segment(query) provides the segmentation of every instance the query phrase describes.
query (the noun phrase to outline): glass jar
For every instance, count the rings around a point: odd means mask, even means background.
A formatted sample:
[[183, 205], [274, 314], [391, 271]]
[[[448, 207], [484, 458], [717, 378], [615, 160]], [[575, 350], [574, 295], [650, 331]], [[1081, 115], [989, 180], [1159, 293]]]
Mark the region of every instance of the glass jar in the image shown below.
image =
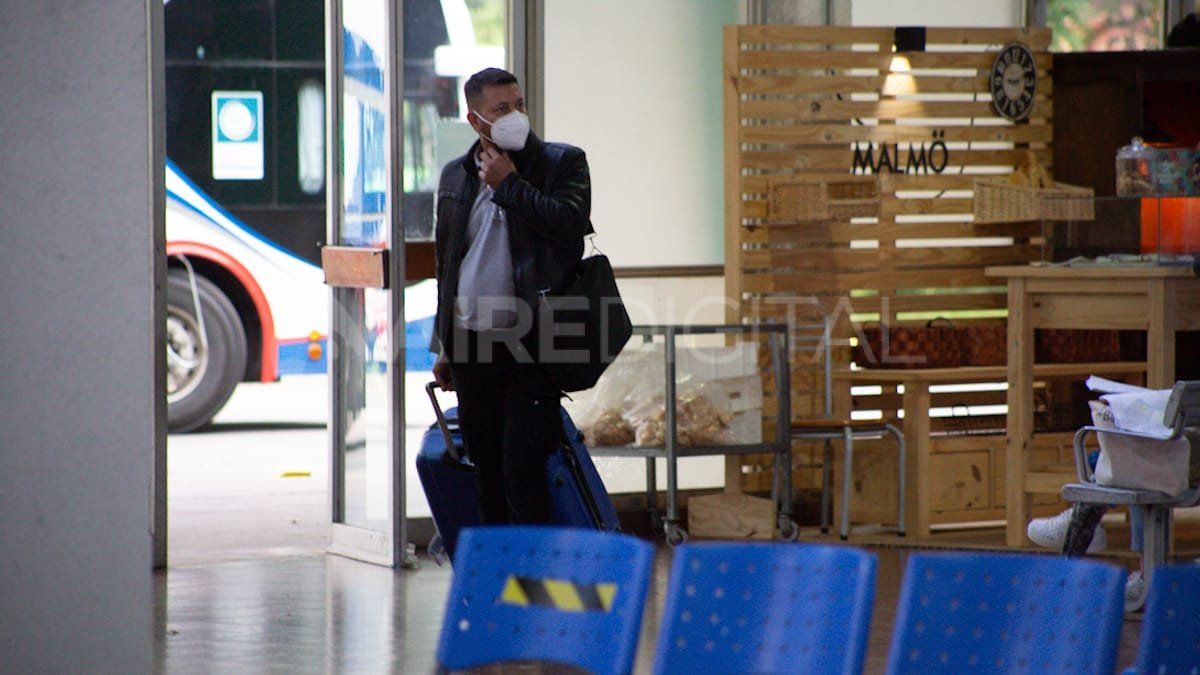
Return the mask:
[[1146, 195], [1153, 194], [1154, 188], [1151, 172], [1151, 163], [1153, 150], [1145, 146], [1140, 137], [1134, 137], [1130, 145], [1121, 147], [1116, 153], [1116, 194], [1121, 195]]

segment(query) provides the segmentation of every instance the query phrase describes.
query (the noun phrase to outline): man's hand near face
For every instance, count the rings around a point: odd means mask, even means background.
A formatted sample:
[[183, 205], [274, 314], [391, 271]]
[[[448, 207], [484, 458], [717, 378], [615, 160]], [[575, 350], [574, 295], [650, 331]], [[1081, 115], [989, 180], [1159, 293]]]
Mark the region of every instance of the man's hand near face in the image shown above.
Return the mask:
[[479, 179], [494, 189], [498, 188], [502, 181], [515, 171], [515, 167], [508, 155], [488, 143], [480, 152], [479, 161], [480, 166]]

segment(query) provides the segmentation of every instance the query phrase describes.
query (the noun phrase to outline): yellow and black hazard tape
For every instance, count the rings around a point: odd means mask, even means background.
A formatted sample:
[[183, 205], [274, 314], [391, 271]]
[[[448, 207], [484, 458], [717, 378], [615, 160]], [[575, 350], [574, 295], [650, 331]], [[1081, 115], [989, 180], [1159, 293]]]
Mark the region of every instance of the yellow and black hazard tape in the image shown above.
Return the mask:
[[537, 579], [513, 575], [509, 575], [498, 599], [498, 603], [525, 607], [532, 606], [546, 607], [569, 612], [580, 612], [597, 611], [606, 613], [610, 611], [617, 591], [617, 584], [609, 582], [588, 584], [559, 579]]

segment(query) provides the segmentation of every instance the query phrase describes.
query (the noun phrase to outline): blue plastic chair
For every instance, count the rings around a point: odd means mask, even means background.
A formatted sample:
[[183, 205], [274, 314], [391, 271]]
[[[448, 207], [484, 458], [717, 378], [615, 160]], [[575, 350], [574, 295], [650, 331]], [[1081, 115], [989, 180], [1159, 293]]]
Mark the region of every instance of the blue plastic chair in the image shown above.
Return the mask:
[[874, 591], [876, 560], [874, 555], [852, 548], [780, 543], [702, 543], [676, 547], [655, 661], [655, 673], [861, 673], [866, 648]]
[[1151, 582], [1145, 611], [1139, 648], [1134, 673], [1200, 673], [1200, 564], [1159, 567]]
[[990, 554], [917, 554], [910, 557], [902, 586], [889, 657], [888, 673], [961, 673], [967, 671], [989, 673], [1112, 673], [1115, 667], [1123, 610], [1124, 570], [1111, 565], [1083, 559], [994, 553]]
[[455, 569], [437, 651], [439, 670], [454, 670], [513, 661], [540, 661], [580, 667], [595, 673], [631, 673], [654, 553], [652, 545], [629, 536], [574, 528], [507, 526], [462, 529], [457, 545]]

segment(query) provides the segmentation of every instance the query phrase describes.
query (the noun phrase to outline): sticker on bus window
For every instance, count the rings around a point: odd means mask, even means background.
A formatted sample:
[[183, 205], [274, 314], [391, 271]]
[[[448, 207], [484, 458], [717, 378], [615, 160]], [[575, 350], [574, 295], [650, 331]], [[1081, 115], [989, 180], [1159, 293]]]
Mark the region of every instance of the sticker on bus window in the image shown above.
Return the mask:
[[263, 109], [263, 93], [258, 91], [213, 91], [212, 96], [212, 177], [218, 180], [261, 180], [264, 176]]

